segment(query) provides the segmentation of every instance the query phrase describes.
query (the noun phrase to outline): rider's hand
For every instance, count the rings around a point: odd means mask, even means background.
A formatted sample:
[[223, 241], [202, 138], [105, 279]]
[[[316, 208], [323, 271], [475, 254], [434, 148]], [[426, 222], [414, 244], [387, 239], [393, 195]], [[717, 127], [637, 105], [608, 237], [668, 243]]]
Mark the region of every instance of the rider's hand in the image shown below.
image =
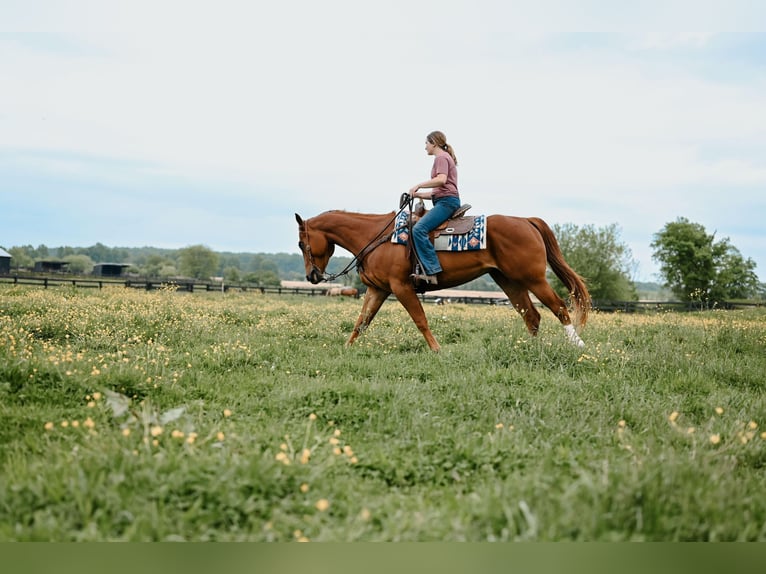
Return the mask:
[[409, 192], [410, 196], [414, 198], [415, 196], [415, 194], [420, 188], [417, 186], [414, 187], [409, 190]]

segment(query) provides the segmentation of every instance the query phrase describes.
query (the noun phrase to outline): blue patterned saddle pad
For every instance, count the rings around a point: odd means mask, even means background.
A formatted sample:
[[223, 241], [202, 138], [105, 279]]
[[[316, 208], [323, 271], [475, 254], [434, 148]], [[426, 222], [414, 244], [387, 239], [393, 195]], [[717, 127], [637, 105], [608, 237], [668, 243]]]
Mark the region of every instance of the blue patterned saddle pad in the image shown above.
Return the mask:
[[[438, 231], [439, 235], [434, 240], [434, 246], [437, 251], [461, 251], [486, 249], [486, 215], [474, 216], [473, 226], [468, 232], [456, 234], [444, 229]], [[408, 224], [409, 212], [404, 211], [397, 216], [394, 232], [390, 241], [396, 244], [407, 245], [409, 240], [409, 228]]]

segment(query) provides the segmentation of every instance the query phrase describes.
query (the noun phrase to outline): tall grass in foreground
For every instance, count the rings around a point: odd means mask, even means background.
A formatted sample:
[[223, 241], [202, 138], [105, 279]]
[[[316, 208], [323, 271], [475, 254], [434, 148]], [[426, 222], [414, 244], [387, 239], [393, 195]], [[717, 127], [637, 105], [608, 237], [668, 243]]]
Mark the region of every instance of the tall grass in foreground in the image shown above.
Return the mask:
[[4, 286], [0, 290], [0, 540], [250, 540], [254, 541], [551, 540], [766, 540], [766, 393], [766, 314], [763, 310], [639, 315], [595, 314], [584, 333], [585, 351], [568, 346], [559, 324], [546, 310], [538, 338], [529, 338], [518, 315], [504, 307], [451, 305], [426, 309], [443, 352], [434, 356], [400, 305], [389, 302], [355, 347], [343, 347], [361, 302], [343, 299], [128, 291], [34, 290]]

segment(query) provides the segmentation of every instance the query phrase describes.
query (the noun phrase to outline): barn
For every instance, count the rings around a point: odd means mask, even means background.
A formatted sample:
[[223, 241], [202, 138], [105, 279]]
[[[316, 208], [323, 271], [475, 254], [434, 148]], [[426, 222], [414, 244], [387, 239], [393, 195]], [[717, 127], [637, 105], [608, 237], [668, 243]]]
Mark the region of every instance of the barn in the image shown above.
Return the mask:
[[42, 260], [35, 262], [34, 271], [37, 272], [44, 272], [63, 273], [66, 269], [69, 264], [69, 262], [54, 260]]
[[94, 266], [92, 273], [93, 275], [105, 277], [118, 277], [122, 276], [123, 271], [129, 267], [129, 264], [111, 263], [99, 263]]
[[0, 249], [0, 274], [10, 274], [10, 265], [12, 256], [8, 252], [1, 248]]

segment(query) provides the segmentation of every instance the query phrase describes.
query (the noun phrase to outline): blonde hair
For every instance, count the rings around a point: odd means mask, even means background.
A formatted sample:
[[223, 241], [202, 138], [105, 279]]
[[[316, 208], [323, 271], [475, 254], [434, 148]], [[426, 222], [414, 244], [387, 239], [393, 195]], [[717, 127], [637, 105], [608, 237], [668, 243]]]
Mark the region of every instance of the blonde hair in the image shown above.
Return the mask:
[[443, 132], [439, 131], [432, 131], [426, 138], [428, 142], [434, 145], [447, 152], [452, 158], [456, 166], [458, 163], [454, 150], [451, 145], [447, 143], [446, 138]]

